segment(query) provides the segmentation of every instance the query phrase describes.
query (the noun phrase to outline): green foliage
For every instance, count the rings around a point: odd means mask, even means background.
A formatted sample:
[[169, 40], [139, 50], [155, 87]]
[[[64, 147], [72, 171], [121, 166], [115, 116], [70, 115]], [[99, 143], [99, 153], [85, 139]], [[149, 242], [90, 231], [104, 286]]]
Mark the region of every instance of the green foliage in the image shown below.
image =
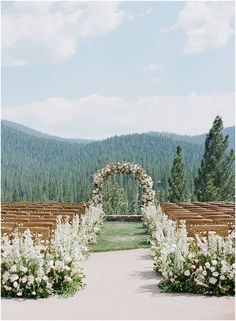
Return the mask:
[[228, 142], [229, 138], [226, 134], [225, 138], [222, 132], [223, 128], [223, 122], [221, 117], [217, 116], [214, 121], [212, 127], [206, 137], [205, 146], [205, 150], [202, 161], [201, 160], [201, 165], [198, 171], [198, 176], [195, 181], [195, 188], [197, 199], [200, 201], [217, 201], [234, 200], [234, 172], [233, 168], [234, 158], [234, 154], [233, 150], [228, 151]]
[[124, 188], [121, 188], [117, 183], [112, 181], [112, 178], [111, 178], [107, 180], [102, 189], [103, 207], [105, 214], [127, 214], [128, 212], [128, 199], [126, 194], [125, 193]]
[[[126, 214], [134, 215], [140, 213], [140, 209], [138, 195], [139, 197], [138, 190], [138, 186], [135, 185], [132, 179], [130, 184], [124, 184], [123, 182], [119, 182], [119, 177], [113, 176], [108, 179], [105, 183], [102, 189], [103, 207], [105, 214], [120, 215]], [[131, 191], [130, 188], [131, 184], [132, 189]], [[128, 197], [131, 201], [129, 203]], [[130, 183], [130, 180], [127, 182]]]
[[[34, 136], [3, 124], [2, 129], [2, 201], [22, 200], [27, 201], [54, 201], [79, 202], [88, 201], [91, 197], [92, 175], [110, 161], [128, 161], [140, 164], [154, 180], [154, 189], [161, 188], [160, 194], [163, 201], [167, 199], [168, 189], [168, 180], [172, 163], [178, 142], [170, 138], [148, 134], [137, 134], [114, 137], [101, 141], [83, 144], [61, 141], [51, 138]], [[187, 185], [189, 193], [193, 194], [193, 179], [197, 172], [203, 152], [203, 146], [186, 142], [179, 142], [184, 151], [184, 159], [186, 170]], [[136, 200], [138, 190], [136, 181], [129, 176], [123, 175], [117, 175], [116, 182], [127, 191], [129, 204]], [[162, 184], [157, 184], [159, 179]]]
[[186, 201], [187, 197], [187, 191], [184, 167], [183, 157], [181, 148], [178, 144], [176, 152], [176, 156], [173, 162], [173, 165], [171, 171], [171, 176], [168, 181], [169, 183], [169, 201], [172, 202]]

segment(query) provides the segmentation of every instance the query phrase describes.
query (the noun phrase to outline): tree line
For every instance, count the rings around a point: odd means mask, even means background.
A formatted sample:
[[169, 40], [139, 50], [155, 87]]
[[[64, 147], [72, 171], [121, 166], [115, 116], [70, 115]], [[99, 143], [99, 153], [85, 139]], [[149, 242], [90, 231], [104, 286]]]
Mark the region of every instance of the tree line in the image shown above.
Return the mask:
[[[218, 116], [213, 132], [217, 131], [217, 138], [210, 131], [207, 137], [207, 147], [200, 144], [196, 144], [184, 141], [179, 141], [163, 135], [139, 134], [117, 136], [101, 141], [97, 141], [85, 144], [81, 144], [74, 142], [59, 141], [52, 138], [37, 137], [8, 126], [2, 126], [2, 201], [48, 201], [71, 202], [85, 202], [91, 199], [92, 174], [112, 161], [127, 161], [140, 164], [154, 180], [154, 188], [160, 200], [165, 201], [172, 200], [207, 199], [216, 199], [233, 200], [234, 181], [233, 164], [233, 152], [227, 149], [228, 139], [222, 135], [223, 121]], [[107, 208], [107, 212], [116, 211], [119, 206], [121, 212], [138, 213], [140, 206], [140, 196], [141, 192], [137, 182], [134, 178], [119, 174], [110, 179], [104, 187], [104, 203]], [[175, 156], [180, 158], [184, 164], [182, 168], [183, 180], [178, 172], [178, 166], [172, 163]], [[111, 208], [109, 204], [121, 204]], [[179, 186], [183, 183], [183, 192]], [[225, 177], [220, 181], [220, 176]], [[212, 168], [212, 174], [208, 173]]]

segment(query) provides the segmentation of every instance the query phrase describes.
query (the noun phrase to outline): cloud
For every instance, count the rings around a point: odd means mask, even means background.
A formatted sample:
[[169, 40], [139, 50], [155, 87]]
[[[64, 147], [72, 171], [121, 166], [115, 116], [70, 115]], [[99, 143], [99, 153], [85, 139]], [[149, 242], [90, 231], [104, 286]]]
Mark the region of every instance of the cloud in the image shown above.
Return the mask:
[[125, 12], [119, 8], [119, 2], [54, 2], [14, 2], [4, 7], [2, 14], [2, 64], [10, 66], [21, 66], [29, 64], [42, 63], [59, 63], [69, 58], [74, 55], [77, 49], [79, 39], [85, 37], [92, 37], [104, 35], [116, 29], [121, 23], [126, 16]]
[[216, 115], [221, 115], [225, 126], [230, 126], [234, 124], [234, 93], [214, 93], [206, 95], [199, 95], [195, 92], [185, 96], [153, 96], [131, 101], [125, 100], [119, 97], [109, 97], [93, 95], [73, 100], [68, 100], [61, 98], [52, 98], [45, 101], [35, 102], [18, 106], [2, 107], [2, 118], [21, 123], [25, 125], [49, 134], [64, 137], [91, 138], [98, 139], [118, 135], [139, 132], [160, 131], [173, 132], [181, 134], [200, 134], [208, 131]]
[[214, 1], [210, 2], [204, 1], [189, 1], [179, 13], [178, 19], [172, 29], [173, 30], [177, 30], [181, 29], [186, 32], [187, 39], [187, 43], [184, 49], [184, 53], [189, 54], [194, 54], [203, 52], [210, 49], [219, 48], [223, 47], [234, 32], [233, 26], [234, 16], [234, 2], [222, 2]]

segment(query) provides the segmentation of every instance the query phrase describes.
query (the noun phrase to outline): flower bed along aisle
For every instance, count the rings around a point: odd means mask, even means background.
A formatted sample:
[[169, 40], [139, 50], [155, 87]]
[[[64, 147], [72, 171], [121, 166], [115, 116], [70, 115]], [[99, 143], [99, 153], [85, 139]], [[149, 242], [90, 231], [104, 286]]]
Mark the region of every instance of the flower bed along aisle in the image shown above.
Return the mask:
[[208, 241], [204, 241], [199, 238], [197, 243], [187, 237], [186, 227], [183, 222], [180, 228], [176, 229], [176, 223], [163, 214], [160, 208], [154, 206], [150, 206], [143, 210], [144, 223], [149, 231], [151, 238], [151, 250], [154, 260], [156, 271], [160, 273], [162, 277], [159, 287], [166, 292], [187, 292], [214, 295], [235, 295], [235, 232], [231, 232], [228, 236], [223, 238], [218, 235], [210, 235]]
[[96, 236], [102, 226], [104, 215], [101, 207], [90, 206], [80, 220], [78, 216], [75, 216], [72, 222], [67, 221], [63, 222], [59, 220], [55, 230], [56, 231], [49, 247], [33, 241], [29, 229], [22, 234], [15, 233], [14, 237], [10, 238], [7, 234], [2, 236], [2, 249], [1, 272], [2, 276], [1, 285], [1, 295], [5, 297], [15, 297], [34, 298], [47, 297], [52, 294], [57, 294], [65, 296], [74, 294], [78, 290], [84, 285], [84, 275], [80, 266], [80, 262], [86, 259], [89, 252], [88, 245], [96, 242]]

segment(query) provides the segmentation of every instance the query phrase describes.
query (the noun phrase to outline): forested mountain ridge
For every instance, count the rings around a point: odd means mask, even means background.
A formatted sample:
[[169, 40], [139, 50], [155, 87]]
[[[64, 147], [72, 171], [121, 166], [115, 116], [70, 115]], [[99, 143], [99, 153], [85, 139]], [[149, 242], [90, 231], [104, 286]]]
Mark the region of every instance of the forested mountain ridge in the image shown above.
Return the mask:
[[[172, 133], [162, 132], [163, 133], [155, 132], [151, 132], [148, 134], [157, 135], [168, 137], [174, 139], [174, 140], [183, 141], [199, 144], [204, 144], [206, 138], [206, 134], [196, 135], [191, 136], [189, 135], [180, 135]], [[222, 130], [224, 136], [228, 135], [229, 137], [229, 148], [231, 149], [235, 149], [235, 126], [231, 126], [231, 127], [224, 128], [223, 131]]]
[[[2, 201], [15, 201], [19, 200], [38, 201], [54, 200], [59, 201], [86, 201], [90, 199], [92, 178], [93, 173], [111, 161], [128, 161], [141, 164], [154, 180], [154, 189], [160, 188], [163, 199], [166, 199], [169, 173], [178, 143], [182, 147], [187, 173], [187, 183], [190, 197], [193, 191], [193, 179], [197, 172], [203, 152], [203, 146], [183, 141], [178, 141], [168, 137], [148, 134], [137, 134], [118, 136], [85, 144], [57, 140], [52, 137], [38, 137], [17, 129], [7, 126], [2, 122]], [[133, 180], [123, 175], [117, 175], [119, 184], [129, 189], [129, 198], [137, 192], [137, 187]], [[156, 183], [160, 180], [161, 184]]]
[[[66, 142], [79, 143], [89, 143], [96, 140], [87, 139], [73, 138], [64, 138], [56, 136], [52, 136], [33, 129], [25, 126], [21, 124], [6, 120], [2, 120], [1, 123], [4, 128], [6, 126], [23, 132], [38, 137], [47, 138], [51, 138], [57, 140]], [[178, 141], [182, 141], [194, 143], [199, 144], [204, 144], [205, 138], [206, 138], [206, 134], [196, 135], [182, 135], [173, 133], [165, 132], [148, 132], [147, 134], [167, 137]], [[229, 148], [234, 149], [235, 149], [235, 126], [231, 126], [223, 129], [223, 134], [229, 136]]]
[[70, 138], [64, 138], [56, 136], [52, 136], [48, 134], [40, 132], [40, 131], [25, 126], [21, 124], [6, 120], [2, 120], [1, 122], [1, 126], [3, 127], [7, 127], [18, 130], [25, 133], [29, 134], [33, 136], [44, 138], [50, 138], [61, 141], [69, 142], [84, 143], [88, 143], [92, 141], [91, 139]]

